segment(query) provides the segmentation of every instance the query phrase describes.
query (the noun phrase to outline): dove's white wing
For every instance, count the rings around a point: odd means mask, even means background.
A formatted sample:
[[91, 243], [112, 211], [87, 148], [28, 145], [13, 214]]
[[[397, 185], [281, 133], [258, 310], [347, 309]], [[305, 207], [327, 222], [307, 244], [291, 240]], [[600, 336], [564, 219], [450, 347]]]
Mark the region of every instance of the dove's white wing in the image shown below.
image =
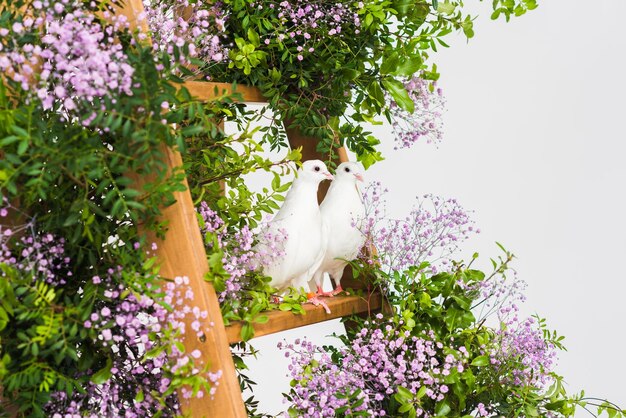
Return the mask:
[[298, 277], [294, 281], [294, 288], [304, 288], [308, 290], [315, 291], [318, 280], [316, 274], [318, 272], [324, 261], [326, 252], [326, 248], [328, 241], [329, 229], [322, 216], [320, 214], [320, 229], [321, 233], [319, 242], [309, 243], [318, 249], [317, 254], [312, 264], [305, 273]]
[[318, 160], [311, 160], [303, 163], [302, 167], [287, 194], [281, 208], [269, 225], [270, 232], [282, 230], [286, 235], [283, 255], [274, 259], [270, 264], [264, 267], [264, 274], [272, 278], [270, 285], [282, 290], [297, 282], [298, 285], [305, 283], [313, 274], [323, 258], [323, 249], [322, 219], [317, 199], [317, 191], [319, 183], [326, 179], [332, 179], [332, 175], [328, 171], [324, 163]]
[[338, 283], [348, 261], [356, 258], [365, 241], [365, 237], [360, 230], [359, 225], [365, 217], [365, 210], [361, 196], [356, 185], [345, 182], [333, 182], [325, 199], [320, 207], [323, 219], [328, 228], [328, 240], [324, 259], [319, 269], [329, 273]]
[[285, 218], [280, 222], [288, 236], [283, 257], [267, 269], [265, 273], [272, 278], [271, 285], [280, 289], [286, 288], [292, 285], [297, 288], [305, 287], [306, 283], [317, 269], [323, 260], [324, 249], [320, 214], [318, 213], [300, 220], [299, 217]]

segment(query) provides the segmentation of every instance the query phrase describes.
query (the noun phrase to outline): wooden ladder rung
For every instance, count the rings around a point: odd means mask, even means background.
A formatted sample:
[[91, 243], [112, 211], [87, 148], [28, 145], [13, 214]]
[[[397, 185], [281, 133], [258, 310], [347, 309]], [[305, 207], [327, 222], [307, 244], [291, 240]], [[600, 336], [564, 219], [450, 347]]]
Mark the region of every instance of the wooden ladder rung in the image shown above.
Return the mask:
[[[383, 303], [381, 294], [377, 292], [364, 296], [338, 296], [331, 298], [326, 298], [325, 300], [331, 312], [327, 314], [322, 306], [315, 306], [311, 304], [302, 305], [306, 314], [294, 314], [289, 311], [284, 311], [276, 310], [263, 313], [270, 319], [265, 323], [259, 324], [257, 323], [253, 324], [254, 330], [254, 337], [258, 337], [275, 333], [303, 326], [309, 325], [355, 314], [373, 312], [381, 310]], [[226, 327], [226, 332], [229, 343], [236, 343], [242, 341], [241, 336], [241, 330], [244, 323], [240, 321], [232, 323]]]
[[242, 102], [253, 103], [267, 103], [267, 99], [262, 95], [260, 90], [256, 87], [238, 84], [234, 86], [230, 83], [212, 82], [195, 80], [193, 81], [186, 81], [182, 84], [189, 91], [191, 95], [202, 101], [209, 101], [226, 94], [232, 94], [236, 93], [240, 94], [242, 98]]

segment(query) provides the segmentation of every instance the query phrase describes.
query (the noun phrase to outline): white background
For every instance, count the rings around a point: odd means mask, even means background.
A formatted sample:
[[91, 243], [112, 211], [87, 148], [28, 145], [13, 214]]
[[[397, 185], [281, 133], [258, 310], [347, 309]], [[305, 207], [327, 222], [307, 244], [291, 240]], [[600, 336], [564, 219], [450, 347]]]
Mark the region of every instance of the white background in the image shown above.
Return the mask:
[[[416, 195], [428, 193], [457, 198], [465, 208], [472, 210], [482, 233], [467, 244], [465, 253], [480, 252], [484, 262], [500, 253], [494, 243], [498, 241], [519, 257], [513, 266], [528, 284], [525, 313], [547, 317], [549, 326], [565, 336], [568, 352], [561, 353], [557, 371], [565, 377], [571, 394], [584, 388], [588, 396], [606, 397], [626, 408], [626, 200], [626, 135], [623, 130], [626, 119], [626, 3], [622, 0], [542, 0], [538, 9], [509, 23], [489, 21], [490, 1], [470, 6], [473, 15], [481, 15], [475, 23], [476, 37], [468, 43], [460, 36], [451, 36], [452, 47], [434, 56], [442, 75], [440, 84], [447, 98], [446, 135], [439, 148], [422, 143], [407, 151], [393, 151], [392, 139], [386, 126], [375, 131], [384, 143], [382, 150], [388, 159], [368, 170], [368, 180], [379, 180], [391, 189], [388, 197], [392, 213], [399, 215], [406, 213]], [[275, 347], [277, 341], [305, 336], [322, 344], [324, 336], [343, 328], [334, 321], [252, 341], [262, 352], [258, 362], [250, 361], [261, 411], [277, 413], [283, 409], [280, 393], [288, 391], [287, 364]], [[588, 416], [582, 410], [577, 417]]]

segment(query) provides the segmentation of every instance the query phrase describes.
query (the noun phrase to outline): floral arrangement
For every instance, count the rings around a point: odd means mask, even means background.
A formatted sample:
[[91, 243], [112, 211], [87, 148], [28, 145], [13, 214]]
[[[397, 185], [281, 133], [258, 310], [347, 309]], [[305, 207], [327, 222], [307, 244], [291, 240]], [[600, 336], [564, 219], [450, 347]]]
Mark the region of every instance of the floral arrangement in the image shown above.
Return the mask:
[[[58, 1], [0, 1], [0, 141], [2, 157], [0, 165], [0, 411], [21, 416], [180, 416], [182, 399], [193, 397], [211, 397], [219, 387], [220, 365], [204, 362], [197, 351], [186, 351], [182, 341], [201, 332], [211, 332], [206, 312], [199, 311], [185, 277], [160, 278], [152, 243], [146, 237], [145, 230], [161, 236], [164, 226], [157, 221], [162, 207], [173, 201], [173, 192], [184, 189], [182, 172], [167, 172], [161, 161], [164, 146], [193, 146], [196, 137], [233, 144], [239, 141], [213, 135], [223, 111], [235, 116], [239, 111], [226, 96], [213, 103], [202, 103], [177, 86], [180, 63], [172, 60], [167, 51], [155, 51], [141, 34], [133, 33], [111, 2]], [[227, 168], [252, 170], [271, 163], [250, 157], [236, 160]], [[169, 50], [174, 55], [189, 55], [185, 45]], [[214, 158], [233, 152], [228, 145], [220, 146]], [[173, 123], [184, 123], [184, 129], [171, 129]], [[141, 185], [136, 178], [152, 176]]]
[[[171, 382], [181, 376], [198, 387], [197, 393], [215, 391], [219, 374], [194, 362], [199, 353], [186, 353], [178, 348], [177, 340], [186, 332], [183, 321], [186, 317], [195, 322], [205, 321], [206, 313], [193, 308], [193, 293], [188, 288], [188, 279], [179, 277], [161, 287], [153, 271], [137, 268], [133, 273], [131, 265], [111, 267], [81, 284], [81, 291], [73, 295], [67, 291], [77, 279], [73, 271], [73, 260], [68, 255], [64, 239], [40, 231], [32, 220], [15, 230], [2, 226], [0, 242], [0, 269], [2, 276], [0, 291], [2, 297], [0, 330], [3, 354], [1, 374], [5, 394], [15, 391], [16, 399], [23, 403], [20, 409], [34, 416], [79, 416], [86, 412], [96, 415], [139, 416], [165, 410], [176, 411], [179, 407], [175, 392], [180, 386]], [[153, 260], [143, 257], [138, 244], [133, 250], [137, 259]], [[4, 206], [1, 210], [7, 216], [11, 207]], [[173, 303], [173, 310], [163, 302]], [[143, 271], [144, 277], [135, 277]]]
[[[360, 122], [371, 122], [381, 115], [393, 124], [399, 147], [406, 148], [422, 138], [429, 143], [441, 140], [440, 116], [442, 108], [441, 90], [434, 84], [438, 77], [437, 67], [430, 62], [430, 54], [440, 47], [446, 47], [445, 37], [455, 30], [461, 30], [470, 39], [473, 35], [473, 19], [463, 11], [463, 3], [459, 1], [338, 1], [326, 2], [259, 0], [226, 0], [218, 2], [175, 0], [151, 0], [146, 2], [153, 11], [147, 15], [153, 32], [160, 32], [164, 20], [168, 20], [167, 28], [182, 27], [178, 37], [195, 44], [194, 77], [204, 77], [212, 80], [241, 83], [259, 87], [274, 112], [273, 123], [267, 128], [265, 138], [272, 148], [286, 145], [283, 124], [296, 126], [306, 134], [319, 138], [318, 150], [332, 154], [337, 146], [347, 145], [367, 167], [383, 157], [374, 148], [379, 141], [364, 129]], [[493, 2], [494, 18], [519, 16], [537, 7], [536, 0], [497, 1]]]
[[[264, 216], [278, 208], [289, 185], [281, 180], [302, 157], [296, 149], [277, 162], [262, 157], [264, 149], [285, 147], [284, 123], [320, 139], [319, 150], [332, 155], [340, 144], [350, 147], [366, 167], [382, 158], [376, 150], [377, 141], [360, 124], [383, 116], [391, 122], [400, 148], [441, 140], [440, 117], [444, 102], [430, 54], [445, 44], [443, 38], [455, 29], [473, 36], [472, 21], [459, 1], [314, 2], [145, 0], [148, 34], [136, 30], [119, 14], [120, 0], [0, 0], [0, 394], [0, 412], [26, 417], [97, 416], [181, 416], [184, 399], [210, 397], [218, 391], [222, 371], [183, 344], [186, 338], [200, 338], [214, 326], [196, 305], [186, 277], [161, 278], [150, 237], [162, 237], [167, 227], [158, 220], [161, 212], [187, 184], [196, 203], [211, 270], [207, 278], [219, 293], [224, 322], [243, 321], [242, 338], [248, 342], [269, 308], [301, 313], [304, 296], [293, 292], [277, 304], [259, 267], [280, 253], [281, 236], [265, 238], [276, 245], [271, 255], [256, 252], [254, 234], [262, 230]], [[505, 284], [511, 255], [507, 252], [490, 277], [451, 258], [456, 244], [478, 231], [457, 201], [427, 196], [402, 220], [386, 219], [380, 188], [371, 192], [364, 232], [380, 251], [351, 264], [355, 273], [369, 277], [384, 293], [390, 306], [383, 316], [357, 319], [342, 348], [318, 347], [305, 340], [283, 346], [292, 359], [293, 388], [287, 396], [291, 416], [571, 416], [577, 406], [596, 405], [611, 416], [624, 416], [624, 411], [607, 402], [566, 395], [553, 367], [561, 338], [546, 330], [544, 320], [518, 318], [519, 283]], [[261, 142], [253, 141], [251, 123], [265, 116], [248, 111], [228, 94], [207, 102], [192, 97], [182, 81], [199, 78], [259, 86], [275, 115]], [[494, 0], [492, 17], [520, 15], [536, 7], [535, 0]], [[272, 185], [262, 192], [250, 191], [241, 176], [259, 170], [274, 173]], [[255, 350], [246, 341], [233, 348], [243, 387], [252, 387], [242, 358]], [[164, 147], [174, 147], [184, 155], [184, 170], [168, 171], [162, 162]], [[228, 136], [218, 127], [217, 120], [235, 121], [240, 133]], [[245, 402], [250, 416], [262, 416], [251, 398]], [[487, 326], [488, 316], [495, 317], [496, 326]]]
[[[577, 408], [595, 405], [610, 416], [623, 416], [625, 411], [604, 400], [567, 395], [563, 385], [563, 378], [554, 371], [558, 350], [563, 350], [563, 338], [547, 328], [545, 320], [537, 316], [526, 318], [520, 317], [520, 305], [524, 300], [524, 283], [516, 277], [509, 265], [515, 256], [501, 247], [503, 255], [493, 262], [493, 271], [488, 275], [473, 267], [478, 254], [468, 264], [451, 260], [459, 239], [464, 239], [467, 232], [475, 230], [468, 214], [456, 201], [427, 196], [418, 200], [418, 205], [402, 220], [384, 219], [378, 207], [384, 206], [379, 184], [375, 184], [369, 191], [371, 209], [365, 224], [369, 226], [380, 224], [377, 253], [352, 264], [358, 277], [368, 277], [384, 292], [388, 304], [385, 312], [368, 318], [352, 317], [346, 335], [338, 336], [342, 345], [320, 347], [305, 339], [277, 345], [290, 360], [291, 389], [285, 395], [289, 417], [389, 416], [398, 417], [564, 417], [573, 416]], [[433, 211], [425, 209], [425, 203], [432, 203]], [[441, 263], [437, 269], [430, 261]]]

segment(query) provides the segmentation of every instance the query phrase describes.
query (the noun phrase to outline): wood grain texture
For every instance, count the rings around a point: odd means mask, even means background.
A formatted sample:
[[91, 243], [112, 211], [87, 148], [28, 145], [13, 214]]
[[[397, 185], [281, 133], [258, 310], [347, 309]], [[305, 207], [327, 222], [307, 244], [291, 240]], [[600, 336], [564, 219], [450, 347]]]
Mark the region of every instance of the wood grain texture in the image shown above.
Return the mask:
[[[271, 311], [263, 313], [270, 318], [266, 323], [253, 325], [256, 337], [272, 334], [286, 330], [339, 318], [355, 314], [368, 314], [379, 311], [382, 306], [382, 298], [380, 293], [373, 293], [364, 297], [358, 296], [339, 296], [325, 299], [325, 300], [332, 313], [327, 314], [323, 307], [307, 304], [303, 306], [306, 313], [304, 315], [294, 314], [289, 311]], [[237, 321], [226, 327], [226, 333], [230, 343], [241, 342], [241, 330], [244, 323]]]
[[[242, 398], [215, 290], [204, 278], [209, 269], [204, 246], [191, 196], [188, 189], [183, 192], [175, 192], [176, 203], [162, 209], [162, 214], [159, 220], [168, 222], [168, 228], [164, 240], [156, 238], [151, 231], [142, 231], [148, 236], [148, 242], [156, 242], [157, 246], [156, 255], [161, 266], [160, 275], [172, 279], [178, 276], [187, 276], [190, 281], [190, 286], [194, 293], [193, 305], [208, 312], [208, 317], [202, 324], [203, 338], [198, 338], [191, 330], [191, 321], [186, 321], [187, 333], [183, 341], [187, 353], [197, 349], [202, 353], [200, 359], [205, 364], [209, 364], [212, 371], [221, 370], [223, 374], [221, 378], [214, 398], [207, 396], [185, 400], [180, 399], [182, 411], [192, 417], [231, 417], [242, 418], [246, 416]], [[183, 166], [180, 153], [163, 146], [164, 161], [170, 169]], [[136, 186], [140, 191], [146, 178], [136, 178]]]
[[234, 85], [231, 83], [227, 83], [213, 82], [193, 80], [194, 81], [185, 81], [183, 85], [188, 89], [192, 96], [205, 101], [213, 100], [217, 97], [221, 97], [225, 94], [237, 94], [241, 95], [241, 102], [250, 103], [266, 103], [267, 101], [258, 88], [244, 85]]
[[144, 17], [143, 19], [138, 18], [145, 15], [145, 11], [142, 0], [123, 0], [123, 6], [115, 6], [117, 14], [125, 16], [128, 20], [131, 30], [139, 29], [140, 32], [147, 34], [149, 30], [148, 27], [147, 21]]

